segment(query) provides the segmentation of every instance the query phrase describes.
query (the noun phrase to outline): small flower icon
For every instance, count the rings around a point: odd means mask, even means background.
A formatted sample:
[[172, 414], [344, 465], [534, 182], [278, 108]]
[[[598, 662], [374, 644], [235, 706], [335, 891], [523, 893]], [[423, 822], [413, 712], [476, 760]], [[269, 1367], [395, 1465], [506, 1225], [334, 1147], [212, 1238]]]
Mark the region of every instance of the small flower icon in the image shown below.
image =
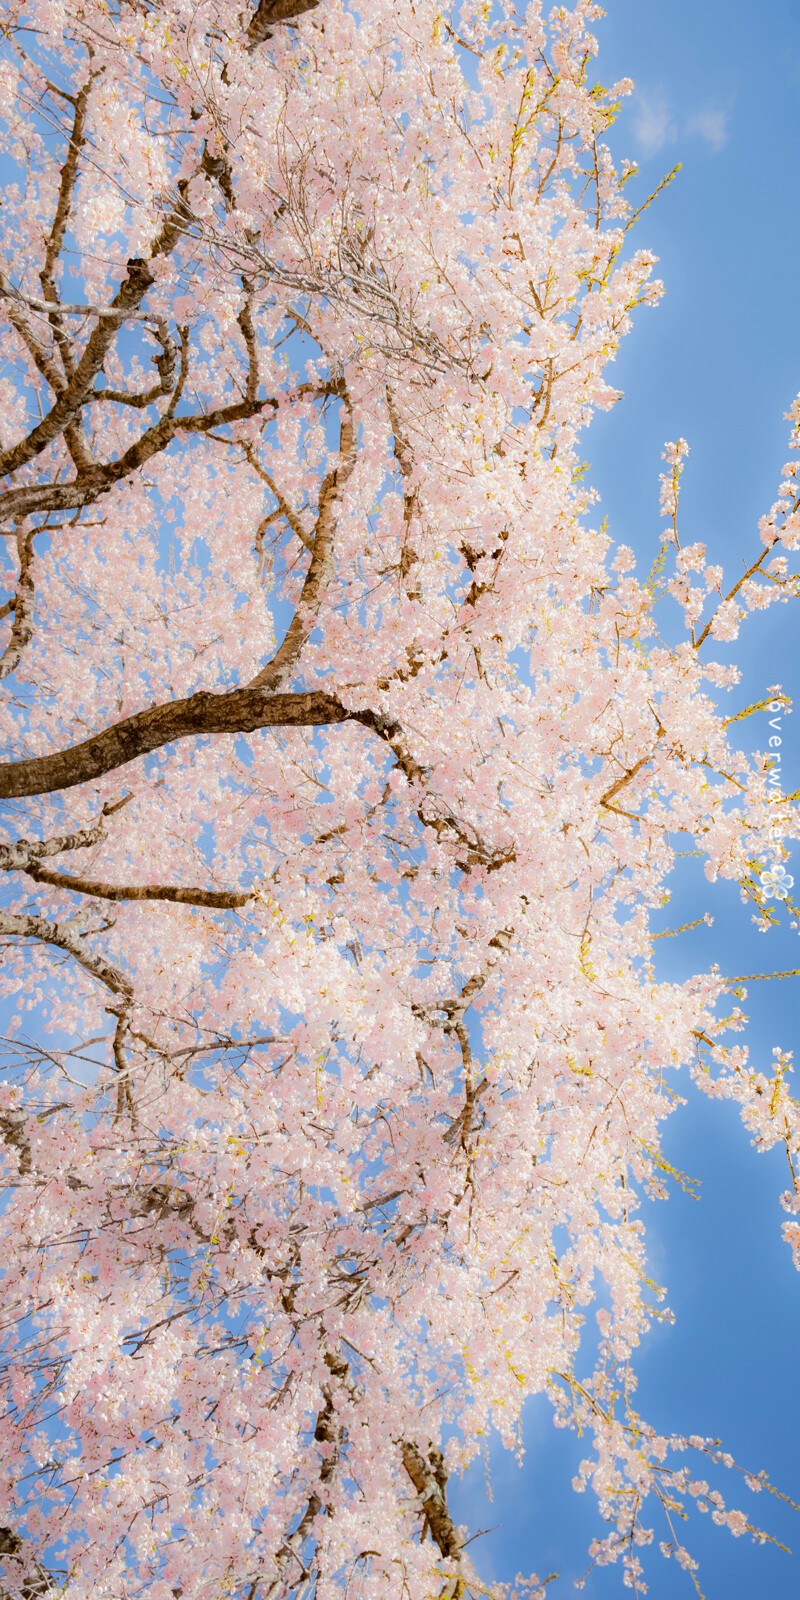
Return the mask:
[[762, 874], [760, 884], [761, 891], [765, 899], [775, 898], [785, 901], [794, 883], [794, 878], [788, 874], [782, 865], [778, 865], [768, 872]]

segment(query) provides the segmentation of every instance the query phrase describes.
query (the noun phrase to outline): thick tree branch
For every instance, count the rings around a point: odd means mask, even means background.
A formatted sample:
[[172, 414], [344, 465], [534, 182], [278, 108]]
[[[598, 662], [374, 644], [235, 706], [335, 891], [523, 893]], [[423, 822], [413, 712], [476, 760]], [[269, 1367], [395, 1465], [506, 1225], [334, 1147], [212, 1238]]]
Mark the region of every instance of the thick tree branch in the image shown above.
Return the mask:
[[151, 707], [119, 722], [67, 750], [0, 766], [0, 799], [60, 791], [91, 780], [178, 739], [207, 734], [250, 732], [269, 727], [318, 726], [364, 719], [364, 714], [350, 713], [334, 696], [320, 691], [270, 695], [252, 685], [223, 694], [200, 692], [189, 698]]
[[18, 530], [16, 538], [20, 567], [13, 608], [14, 618], [10, 639], [0, 658], [0, 680], [4, 679], [16, 669], [33, 634], [33, 618], [35, 594], [32, 570], [34, 557], [33, 542], [37, 529], [32, 529], [25, 532]]
[[404, 1441], [402, 1445], [402, 1458], [404, 1467], [419, 1496], [428, 1527], [443, 1556], [458, 1562], [462, 1548], [462, 1540], [448, 1510], [444, 1490], [443, 1462], [440, 1451], [431, 1451], [431, 1458], [428, 1462], [415, 1442]]
[[258, 4], [247, 29], [247, 36], [251, 50], [272, 37], [273, 28], [282, 23], [286, 23], [318, 6], [319, 0], [258, 0]]
[[190, 886], [160, 885], [118, 885], [59, 872], [31, 863], [24, 870], [35, 882], [96, 898], [117, 902], [134, 901], [159, 901], [213, 909], [234, 909], [242, 907], [254, 898], [255, 891], [242, 892], [206, 889]]

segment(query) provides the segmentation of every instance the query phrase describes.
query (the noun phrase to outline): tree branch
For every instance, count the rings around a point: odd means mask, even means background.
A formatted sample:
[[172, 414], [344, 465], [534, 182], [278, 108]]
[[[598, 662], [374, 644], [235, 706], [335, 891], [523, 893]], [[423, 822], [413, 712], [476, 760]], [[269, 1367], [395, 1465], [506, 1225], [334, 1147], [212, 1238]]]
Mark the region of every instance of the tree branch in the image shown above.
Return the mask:
[[133, 796], [129, 795], [122, 800], [104, 808], [100, 818], [93, 827], [43, 841], [29, 841], [21, 838], [9, 845], [0, 845], [0, 870], [23, 872], [36, 882], [92, 897], [116, 902], [127, 901], [160, 901], [221, 909], [234, 909], [242, 906], [255, 897], [256, 890], [241, 891], [213, 890], [189, 886], [159, 885], [118, 885], [56, 871], [42, 865], [45, 858], [79, 849], [89, 848], [103, 842], [106, 837], [105, 818], [127, 804]]
[[[215, 428], [262, 414], [268, 406], [277, 409], [277, 402], [273, 397], [252, 401], [243, 400], [210, 412], [176, 417], [173, 410], [182, 394], [188, 377], [188, 342], [186, 330], [182, 329], [181, 373], [167, 411], [115, 461], [92, 465], [73, 479], [63, 482], [23, 485], [0, 494], [0, 520], [20, 519], [29, 515], [81, 509], [93, 504], [105, 493], [167, 448], [179, 432], [212, 435]], [[328, 384], [302, 384], [295, 391], [296, 399], [323, 398], [340, 390]], [[127, 395], [125, 391], [93, 390], [86, 400], [101, 403], [106, 396], [121, 403], [138, 404], [138, 397]], [[0, 298], [2, 294], [2, 272], [0, 268]], [[155, 362], [161, 372], [162, 357]]]
[[[10, 1560], [19, 1567], [21, 1580], [18, 1586], [19, 1600], [42, 1600], [55, 1592], [56, 1585], [37, 1558], [26, 1555], [24, 1541], [8, 1527], [2, 1526], [0, 1530], [0, 1560]], [[0, 1600], [11, 1600], [10, 1592], [0, 1589]]]
[[[286, 1571], [294, 1560], [303, 1568], [300, 1552], [324, 1503], [319, 1494], [313, 1492], [297, 1526], [285, 1540], [276, 1558], [278, 1573], [266, 1592], [264, 1600], [274, 1600], [282, 1585]], [[317, 1417], [314, 1436], [316, 1441], [330, 1446], [329, 1452], [323, 1459], [320, 1470], [320, 1489], [324, 1488], [334, 1475], [338, 1461], [342, 1433], [330, 1389], [326, 1384], [323, 1388], [324, 1405]], [[327, 1352], [324, 1360], [331, 1374], [343, 1383], [349, 1376], [349, 1365], [339, 1353]]]
[[405, 1440], [402, 1445], [402, 1458], [404, 1467], [420, 1498], [427, 1523], [442, 1555], [458, 1562], [462, 1548], [462, 1541], [448, 1510], [444, 1490], [445, 1481], [441, 1452], [431, 1450], [431, 1461], [427, 1462], [415, 1442]]
[[[156, 279], [148, 261], [135, 257], [127, 262], [127, 273], [111, 304], [109, 316], [101, 318], [90, 336], [83, 354], [67, 384], [61, 388], [51, 409], [24, 439], [0, 454], [0, 476], [11, 474], [39, 454], [68, 427], [92, 393], [94, 381], [119, 330], [126, 318], [139, 311], [143, 298]], [[150, 259], [170, 253], [191, 221], [191, 213], [184, 199], [189, 180], [181, 180], [178, 199], [153, 247]], [[7, 298], [14, 296], [6, 280], [0, 291]]]
[[217, 909], [234, 909], [242, 907], [255, 897], [255, 890], [241, 892], [169, 885], [115, 885], [102, 881], [74, 876], [38, 866], [33, 862], [23, 869], [35, 882], [96, 898], [117, 902], [132, 901], [159, 901]]
[[325, 478], [320, 489], [318, 512], [313, 535], [312, 556], [295, 613], [280, 646], [268, 664], [257, 674], [248, 687], [275, 692], [285, 681], [299, 658], [304, 643], [318, 615], [324, 593], [333, 573], [333, 554], [338, 512], [346, 484], [354, 468], [356, 456], [356, 438], [350, 401], [343, 387], [341, 395], [345, 409], [340, 424], [340, 462]]
[[160, 320], [151, 331], [161, 347], [161, 354], [151, 359], [159, 374], [159, 382], [143, 393], [135, 393], [124, 390], [105, 389], [92, 394], [92, 399], [122, 404], [138, 409], [144, 409], [161, 397], [172, 394], [176, 388], [177, 374], [177, 347], [164, 321]]
[[[626, 769], [621, 778], [614, 783], [600, 798], [598, 803], [606, 809], [620, 812], [619, 809], [611, 804], [613, 800], [637, 775], [652, 759], [654, 751], [638, 760], [631, 769]], [[636, 816], [632, 813], [621, 812], [627, 816]], [[634, 820], [642, 820], [638, 816]]]
[[247, 29], [247, 36], [251, 50], [272, 37], [272, 28], [282, 23], [286, 23], [316, 7], [320, 0], [258, 0], [257, 7]]
[[[773, 546], [767, 546], [737, 582], [723, 598], [722, 604], [732, 600], [750, 577], [759, 569], [766, 557], [772, 553]], [[713, 623], [719, 607], [718, 606], [699, 637], [693, 643], [695, 649], [699, 649], [712, 629]]]
[[320, 691], [269, 696], [259, 689], [249, 686], [222, 694], [200, 692], [186, 699], [157, 705], [121, 721], [69, 749], [0, 766], [0, 799], [61, 791], [93, 779], [178, 739], [207, 734], [249, 732], [276, 726], [318, 726], [363, 718], [347, 711], [335, 697]]
[[[54, 277], [54, 268], [61, 252], [71, 209], [78, 173], [79, 156], [85, 142], [86, 116], [89, 97], [97, 74], [93, 74], [84, 84], [74, 101], [73, 124], [65, 161], [62, 167], [57, 208], [46, 247], [45, 258], [39, 277], [46, 306], [59, 307], [59, 300]], [[72, 378], [76, 365], [72, 343], [65, 330], [60, 308], [49, 311], [49, 319], [62, 361], [66, 378]]]
[[71, 955], [82, 968], [104, 985], [128, 1008], [133, 1000], [133, 989], [129, 978], [104, 957], [87, 946], [74, 923], [59, 924], [34, 914], [22, 914], [0, 911], [0, 934], [33, 939], [52, 945]]
[[17, 548], [20, 564], [20, 572], [13, 605], [14, 617], [10, 640], [0, 658], [0, 682], [16, 669], [33, 634], [33, 619], [35, 592], [32, 571], [34, 555], [33, 542], [37, 529], [32, 529], [25, 533], [18, 529], [16, 537]]
[[31, 862], [39, 862], [44, 858], [78, 849], [89, 848], [103, 841], [106, 836], [105, 827], [106, 818], [127, 805], [134, 796], [128, 794], [120, 801], [104, 806], [100, 818], [92, 827], [41, 841], [19, 839], [12, 844], [0, 845], [0, 870], [11, 870], [28, 871]]
[[285, 498], [271, 476], [258, 461], [252, 447], [245, 441], [242, 446], [247, 461], [260, 478], [268, 485], [278, 504], [278, 512], [272, 513], [272, 517], [282, 514], [289, 526], [307, 550], [314, 551], [314, 537], [307, 533], [299, 517]]

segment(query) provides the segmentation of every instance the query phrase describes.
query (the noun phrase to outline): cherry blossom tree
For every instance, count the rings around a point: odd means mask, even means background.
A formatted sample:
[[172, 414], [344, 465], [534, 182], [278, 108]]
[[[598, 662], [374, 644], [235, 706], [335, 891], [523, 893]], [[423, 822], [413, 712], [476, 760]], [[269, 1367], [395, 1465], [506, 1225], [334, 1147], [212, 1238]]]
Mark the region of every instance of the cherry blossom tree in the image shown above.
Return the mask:
[[[358, 14], [335, 0], [114, 0], [7, 0], [0, 79], [5, 185], [2, 215], [2, 617], [3, 995], [10, 1015], [0, 1086], [4, 1205], [0, 1554], [4, 1596], [98, 1600], [392, 1600], [484, 1594], [446, 1492], [492, 1430], [515, 1448], [525, 1399], [546, 1393], [558, 1422], [588, 1439], [579, 1485], [593, 1484], [610, 1531], [590, 1551], [643, 1593], [640, 1547], [653, 1540], [692, 1572], [673, 1517], [692, 1498], [735, 1534], [754, 1530], [701, 1476], [725, 1458], [710, 1440], [663, 1437], [635, 1412], [634, 1353], [660, 1307], [636, 1206], [669, 1186], [660, 1128], [677, 1102], [664, 1071], [683, 1067], [709, 1095], [737, 1100], [756, 1146], [787, 1145], [795, 1216], [798, 1119], [782, 1054], [766, 1067], [722, 1039], [743, 1017], [716, 1004], [732, 986], [716, 969], [675, 985], [654, 980], [652, 912], [663, 904], [678, 834], [690, 836], [709, 876], [736, 879], [765, 927], [791, 902], [784, 841], [798, 829], [769, 765], [734, 748], [736, 671], [712, 659], [749, 611], [798, 593], [786, 559], [800, 539], [795, 468], [788, 467], [747, 576], [732, 584], [678, 533], [683, 440], [665, 447], [664, 541], [648, 578], [593, 520], [578, 443], [595, 410], [615, 402], [606, 372], [636, 307], [658, 300], [652, 255], [629, 244], [631, 166], [616, 167], [605, 141], [627, 83], [598, 87], [590, 0], [551, 13], [376, 0]], [[656, 618], [677, 599], [686, 617], [681, 642], [664, 642]], [[785, 1227], [800, 1261], [800, 1222]]]

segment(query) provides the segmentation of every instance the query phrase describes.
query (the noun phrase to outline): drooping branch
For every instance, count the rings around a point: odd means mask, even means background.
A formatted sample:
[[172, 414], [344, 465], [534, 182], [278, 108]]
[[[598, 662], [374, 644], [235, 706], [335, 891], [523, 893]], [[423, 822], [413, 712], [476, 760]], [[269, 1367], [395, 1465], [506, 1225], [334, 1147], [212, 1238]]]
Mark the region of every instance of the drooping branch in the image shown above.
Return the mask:
[[160, 901], [221, 909], [236, 909], [254, 898], [256, 890], [240, 891], [204, 889], [192, 886], [164, 885], [119, 885], [58, 871], [44, 865], [45, 859], [75, 850], [89, 848], [103, 842], [106, 837], [106, 821], [109, 815], [125, 806], [133, 797], [129, 794], [122, 800], [105, 807], [97, 823], [92, 827], [42, 841], [17, 840], [12, 844], [0, 846], [0, 870], [22, 872], [36, 882], [92, 897], [116, 902], [129, 901]]
[[[316, 1563], [313, 1552], [307, 1555], [304, 1545], [314, 1538], [316, 1524], [326, 1511], [326, 1494], [338, 1469], [345, 1434], [337, 1390], [356, 1406], [363, 1397], [346, 1358], [338, 1347], [324, 1347], [323, 1358], [329, 1377], [322, 1382], [322, 1404], [315, 1419], [314, 1440], [322, 1447], [318, 1478], [292, 1531], [285, 1536], [272, 1560], [273, 1574], [265, 1595], [276, 1600], [279, 1594], [288, 1593], [298, 1579], [304, 1582]], [[459, 1566], [464, 1542], [447, 1506], [447, 1474], [441, 1449], [431, 1443], [423, 1447], [411, 1438], [398, 1441], [400, 1459], [417, 1497], [416, 1508], [421, 1518], [420, 1540], [430, 1532], [443, 1558], [455, 1566], [440, 1594], [453, 1597], [465, 1594]], [[126, 1215], [155, 1223], [169, 1219], [171, 1226], [178, 1222], [206, 1248], [210, 1241], [209, 1226], [197, 1205], [202, 1196], [164, 1180], [111, 1188], [108, 1201], [115, 1201], [114, 1218], [124, 1195], [127, 1199]], [[0, 1119], [0, 1131], [6, 1143], [18, 1150], [20, 1176], [28, 1182], [47, 1181], [47, 1168], [38, 1174], [36, 1157], [23, 1122], [13, 1110]], [[295, 1285], [287, 1285], [282, 1295], [283, 1309], [295, 1320]], [[63, 1178], [72, 1190], [79, 1191], [84, 1183], [79, 1172], [68, 1169]], [[126, 1338], [144, 1343], [151, 1329], [132, 1331]], [[22, 1540], [5, 1548], [0, 1542], [0, 1555], [22, 1552]], [[224, 1230], [225, 1243], [235, 1237], [231, 1223]], [[66, 1104], [47, 1108], [46, 1116], [70, 1107]], [[260, 1255], [261, 1249], [254, 1235], [248, 1243]], [[48, 1593], [46, 1588], [30, 1590], [31, 1596]], [[126, 1076], [120, 1081], [120, 1093], [128, 1082]], [[117, 1032], [125, 1026], [121, 1017]], [[272, 1039], [252, 1042], [277, 1043]]]
[[91, 897], [115, 902], [136, 901], [158, 901], [212, 909], [236, 909], [242, 907], [254, 898], [255, 891], [241, 891], [213, 890], [190, 886], [166, 885], [120, 885], [58, 872], [32, 863], [23, 870], [36, 882]]
[[73, 922], [57, 923], [36, 914], [25, 914], [0, 911], [0, 935], [29, 939], [52, 945], [70, 955], [84, 970], [110, 990], [113, 995], [127, 1007], [132, 1003], [133, 989], [129, 978], [103, 956], [88, 946]]
[[[446, 1490], [448, 1476], [441, 1450], [431, 1445], [426, 1459], [416, 1441], [403, 1440], [400, 1453], [404, 1468], [417, 1494], [423, 1519], [421, 1534], [422, 1541], [429, 1529], [443, 1557], [459, 1566], [463, 1542], [448, 1508]], [[315, 1429], [315, 1440], [329, 1447], [320, 1467], [320, 1492], [313, 1491], [296, 1527], [284, 1541], [276, 1557], [278, 1572], [266, 1592], [264, 1600], [277, 1600], [292, 1565], [296, 1564], [303, 1577], [306, 1571], [301, 1554], [303, 1546], [324, 1506], [321, 1494], [336, 1472], [343, 1434], [330, 1385], [323, 1386], [324, 1405], [318, 1414]], [[354, 1401], [358, 1401], [359, 1391], [347, 1361], [339, 1349], [327, 1349], [324, 1359], [332, 1378]], [[464, 1591], [458, 1570], [456, 1576], [447, 1582], [441, 1595], [455, 1598]], [[291, 1289], [283, 1296], [285, 1309], [291, 1310]]]

